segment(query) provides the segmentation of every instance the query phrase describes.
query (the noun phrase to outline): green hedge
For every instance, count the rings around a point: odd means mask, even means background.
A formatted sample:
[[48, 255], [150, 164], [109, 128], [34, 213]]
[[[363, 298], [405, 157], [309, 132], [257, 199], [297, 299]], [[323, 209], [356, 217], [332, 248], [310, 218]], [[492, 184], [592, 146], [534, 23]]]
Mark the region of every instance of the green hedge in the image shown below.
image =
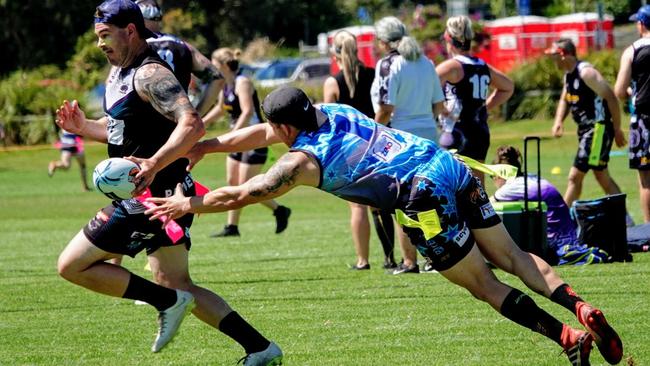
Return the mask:
[[[75, 54], [68, 63], [68, 67], [64, 70], [52, 65], [45, 65], [29, 71], [21, 70], [16, 71], [0, 81], [0, 121], [4, 126], [6, 135], [5, 142], [9, 144], [34, 144], [50, 142], [55, 139], [54, 128], [54, 112], [64, 99], [71, 100], [78, 100], [83, 109], [87, 105], [88, 99], [87, 92], [103, 81], [107, 73], [107, 60], [96, 46], [96, 36], [91, 28], [85, 34], [78, 39]], [[87, 114], [92, 115], [92, 111], [86, 110]]]

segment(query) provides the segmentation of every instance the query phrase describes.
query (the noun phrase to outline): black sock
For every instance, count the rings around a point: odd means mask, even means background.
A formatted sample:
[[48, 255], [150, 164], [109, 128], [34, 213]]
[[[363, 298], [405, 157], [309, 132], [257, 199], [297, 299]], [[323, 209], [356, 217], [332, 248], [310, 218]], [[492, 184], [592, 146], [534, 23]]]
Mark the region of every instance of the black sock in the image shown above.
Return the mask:
[[550, 299], [554, 302], [566, 308], [571, 311], [575, 315], [576, 313], [576, 308], [577, 302], [584, 302], [573, 290], [568, 284], [562, 284], [551, 294]]
[[162, 311], [172, 306], [176, 303], [177, 299], [176, 291], [156, 284], [134, 274], [130, 272], [130, 279], [126, 290], [122, 297], [127, 299], [140, 300], [146, 302], [155, 307], [158, 311]]
[[513, 289], [506, 297], [501, 307], [500, 313], [507, 318], [519, 324], [543, 335], [553, 340], [561, 345], [561, 337], [563, 324], [545, 311], [537, 306], [533, 299], [516, 289]]
[[385, 258], [391, 260], [392, 263], [395, 263], [394, 256], [394, 229], [392, 217], [391, 213], [384, 210], [371, 210], [376, 232], [381, 243], [385, 256]]
[[263, 351], [265, 349], [269, 346], [270, 342], [240, 316], [237, 312], [233, 311], [223, 318], [219, 324], [219, 330], [233, 339], [242, 346], [247, 354]]

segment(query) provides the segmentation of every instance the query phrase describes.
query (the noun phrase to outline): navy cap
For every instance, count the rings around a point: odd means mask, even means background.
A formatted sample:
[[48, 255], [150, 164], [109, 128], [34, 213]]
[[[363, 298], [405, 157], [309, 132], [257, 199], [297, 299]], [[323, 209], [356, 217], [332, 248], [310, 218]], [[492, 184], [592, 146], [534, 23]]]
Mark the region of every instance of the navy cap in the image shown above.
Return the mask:
[[141, 37], [145, 39], [158, 37], [157, 35], [145, 27], [143, 15], [139, 7], [131, 0], [106, 0], [97, 7], [94, 15], [95, 19], [94, 24], [101, 23], [111, 24], [121, 28], [125, 27], [131, 23], [135, 25]]
[[646, 27], [650, 27], [650, 5], [645, 5], [641, 7], [640, 7], [636, 14], [632, 15], [629, 19], [629, 20], [642, 22]]
[[301, 130], [312, 131], [316, 130], [327, 120], [327, 116], [322, 112], [314, 107], [306, 94], [300, 89], [293, 87], [281, 87], [268, 94], [264, 100], [262, 106], [262, 110], [264, 114], [270, 122], [274, 123], [291, 125]]

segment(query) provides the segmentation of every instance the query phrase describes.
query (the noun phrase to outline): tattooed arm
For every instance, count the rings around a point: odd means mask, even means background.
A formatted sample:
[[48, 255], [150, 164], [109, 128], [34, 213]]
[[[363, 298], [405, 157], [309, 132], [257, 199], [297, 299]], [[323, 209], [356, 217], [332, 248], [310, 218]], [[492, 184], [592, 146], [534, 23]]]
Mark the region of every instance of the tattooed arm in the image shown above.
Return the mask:
[[172, 219], [179, 217], [189, 212], [195, 213], [221, 212], [243, 207], [255, 203], [281, 196], [297, 186], [302, 185], [317, 187], [320, 182], [320, 169], [317, 163], [304, 152], [289, 152], [281, 157], [266, 173], [255, 176], [245, 183], [239, 186], [229, 186], [220, 188], [210, 192], [203, 196], [184, 197], [179, 185], [174, 196], [167, 198], [152, 198], [148, 200], [159, 205], [145, 212], [154, 215], [149, 219], [154, 220], [164, 215]]
[[[135, 90], [143, 100], [150, 103], [154, 109], [177, 124], [166, 142], [152, 157], [146, 159], [130, 158], [141, 165], [141, 170], [136, 177], [139, 182], [134, 194], [138, 196], [152, 182], [156, 173], [185, 154], [205, 133], [202, 122], [197, 112], [191, 104], [181, 85], [171, 71], [159, 64], [152, 63], [139, 68], [134, 78]], [[157, 132], [151, 130], [152, 134]]]
[[188, 43], [185, 43], [191, 52], [193, 61], [192, 72], [206, 87], [202, 97], [196, 108], [201, 116], [205, 115], [216, 102], [225, 84], [223, 76], [211, 62], [211, 61], [193, 46]]

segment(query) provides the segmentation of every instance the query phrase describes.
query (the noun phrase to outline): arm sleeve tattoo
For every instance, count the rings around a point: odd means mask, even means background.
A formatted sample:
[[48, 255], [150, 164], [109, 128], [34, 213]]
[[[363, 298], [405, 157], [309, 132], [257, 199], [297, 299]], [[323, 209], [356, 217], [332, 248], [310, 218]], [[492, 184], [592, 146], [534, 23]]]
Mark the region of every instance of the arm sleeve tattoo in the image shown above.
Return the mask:
[[160, 65], [156, 64], [148, 64], [141, 68], [136, 75], [134, 82], [137, 91], [145, 95], [154, 108], [170, 120], [177, 121], [182, 114], [187, 112], [196, 113], [181, 85], [172, 72]]
[[264, 175], [260, 175], [250, 181], [248, 190], [250, 195], [256, 197], [263, 197], [278, 191], [284, 186], [291, 187], [296, 184], [296, 179], [300, 172], [300, 165], [296, 163], [295, 158], [289, 155], [285, 155], [272, 166]]

